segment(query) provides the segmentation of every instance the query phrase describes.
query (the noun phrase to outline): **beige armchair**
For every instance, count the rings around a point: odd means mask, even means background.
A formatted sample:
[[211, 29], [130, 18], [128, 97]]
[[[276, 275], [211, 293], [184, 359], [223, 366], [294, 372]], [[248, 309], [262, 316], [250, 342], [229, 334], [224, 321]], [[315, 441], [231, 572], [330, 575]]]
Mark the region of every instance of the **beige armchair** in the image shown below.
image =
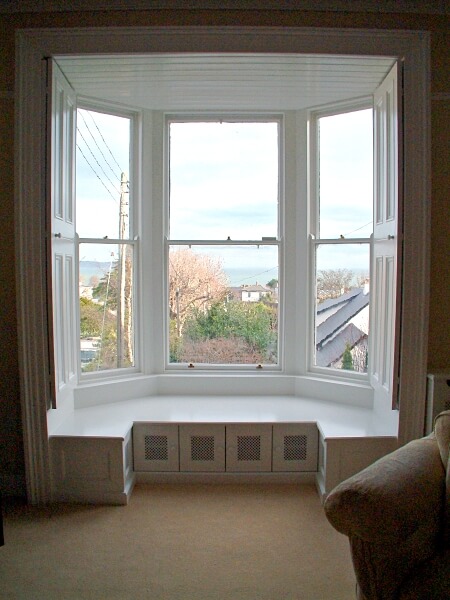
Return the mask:
[[327, 517], [336, 530], [348, 536], [357, 583], [357, 599], [362, 600], [450, 600], [450, 479], [449, 454], [450, 432], [450, 411], [446, 411], [437, 417], [433, 434], [405, 445], [339, 485], [328, 496], [324, 505]]

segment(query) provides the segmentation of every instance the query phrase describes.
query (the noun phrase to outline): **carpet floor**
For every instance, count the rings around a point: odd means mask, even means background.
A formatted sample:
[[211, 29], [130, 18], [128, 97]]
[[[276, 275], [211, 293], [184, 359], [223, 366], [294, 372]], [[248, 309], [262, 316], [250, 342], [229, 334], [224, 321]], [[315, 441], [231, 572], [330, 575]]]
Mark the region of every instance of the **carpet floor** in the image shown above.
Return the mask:
[[6, 503], [4, 509], [5, 546], [0, 548], [0, 599], [5, 600], [350, 600], [354, 598], [354, 578], [347, 539], [335, 531], [327, 521], [315, 489], [312, 485], [188, 484], [142, 485], [136, 486], [128, 506], [117, 507], [62, 504], [41, 508]]

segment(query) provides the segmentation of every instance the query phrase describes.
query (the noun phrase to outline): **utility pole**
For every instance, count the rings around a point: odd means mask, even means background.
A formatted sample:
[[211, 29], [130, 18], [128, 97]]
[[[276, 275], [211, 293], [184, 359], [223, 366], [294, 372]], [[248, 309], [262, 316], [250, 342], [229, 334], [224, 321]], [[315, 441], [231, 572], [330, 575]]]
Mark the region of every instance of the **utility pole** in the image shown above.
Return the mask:
[[177, 332], [178, 338], [180, 337], [181, 333], [180, 316], [180, 312], [179, 299], [180, 293], [179, 288], [177, 288], [175, 293], [176, 301], [176, 314], [177, 328]]
[[[127, 315], [126, 288], [127, 273], [126, 246], [119, 243], [118, 283], [118, 291], [119, 295], [118, 299], [117, 316], [117, 365], [119, 368], [123, 366], [124, 358], [124, 348], [127, 336], [125, 334]], [[121, 173], [120, 201], [119, 206], [119, 240], [125, 240], [127, 231], [129, 214], [128, 189], [127, 190], [128, 183], [127, 178], [125, 173]]]

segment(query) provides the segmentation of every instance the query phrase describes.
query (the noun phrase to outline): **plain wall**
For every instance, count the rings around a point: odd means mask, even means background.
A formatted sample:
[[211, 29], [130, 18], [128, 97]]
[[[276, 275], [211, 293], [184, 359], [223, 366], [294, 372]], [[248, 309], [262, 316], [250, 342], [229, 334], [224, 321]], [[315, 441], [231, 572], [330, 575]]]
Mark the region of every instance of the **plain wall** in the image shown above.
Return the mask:
[[450, 277], [449, 258], [450, 254], [449, 215], [449, 155], [450, 82], [449, 71], [449, 18], [442, 15], [434, 15], [405, 13], [397, 14], [304, 11], [296, 10], [169, 10], [18, 13], [0, 14], [0, 145], [0, 345], [1, 350], [0, 371], [0, 491], [5, 494], [25, 495], [25, 472], [22, 443], [17, 336], [14, 237], [14, 94], [15, 30], [23, 28], [34, 28], [108, 26], [200, 25], [233, 26], [282, 26], [421, 30], [431, 32], [431, 79], [432, 179], [430, 318], [428, 352], [428, 372], [450, 371]]

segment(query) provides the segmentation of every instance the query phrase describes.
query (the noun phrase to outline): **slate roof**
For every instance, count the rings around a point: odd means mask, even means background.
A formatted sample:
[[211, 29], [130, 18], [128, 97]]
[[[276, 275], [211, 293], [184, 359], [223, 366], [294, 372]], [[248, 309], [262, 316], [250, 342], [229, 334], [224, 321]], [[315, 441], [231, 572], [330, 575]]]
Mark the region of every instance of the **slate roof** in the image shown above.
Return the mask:
[[[322, 312], [339, 304], [340, 308], [326, 319], [317, 327], [316, 336], [316, 345], [318, 349], [324, 345], [330, 337], [337, 333], [340, 329], [364, 308], [369, 304], [369, 293], [365, 294], [362, 288], [356, 288], [356, 290], [352, 290], [348, 293], [336, 299], [330, 299], [319, 305], [318, 312]], [[324, 310], [321, 304], [327, 304]]]
[[316, 309], [318, 315], [319, 314], [331, 308], [348, 301], [350, 299], [360, 294], [362, 290], [361, 288], [352, 288], [350, 291], [342, 295], [337, 298], [330, 298], [325, 300], [319, 304], [318, 304]]
[[340, 358], [341, 358], [348, 344], [351, 348], [367, 335], [352, 323], [349, 323], [332, 339], [327, 343], [322, 346], [317, 348], [316, 353], [316, 366], [328, 367]]
[[242, 286], [235, 287], [228, 287], [228, 292], [234, 296], [237, 300], [241, 300], [242, 296], [242, 293], [249, 292], [258, 292], [262, 294], [268, 294], [272, 292], [272, 290], [259, 284], [254, 285]]
[[267, 293], [271, 290], [270, 289], [259, 284], [255, 284], [257, 285], [249, 285], [243, 286], [239, 289], [244, 292], [258, 292]]

